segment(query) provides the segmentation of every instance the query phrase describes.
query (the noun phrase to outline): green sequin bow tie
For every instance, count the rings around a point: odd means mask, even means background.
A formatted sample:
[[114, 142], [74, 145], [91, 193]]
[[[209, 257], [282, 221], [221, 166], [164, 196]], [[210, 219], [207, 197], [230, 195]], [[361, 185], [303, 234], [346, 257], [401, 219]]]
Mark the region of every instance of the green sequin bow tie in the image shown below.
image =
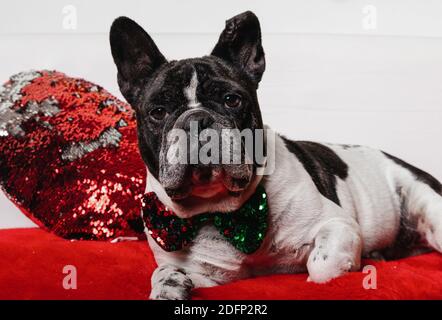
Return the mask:
[[163, 205], [159, 200], [155, 193], [151, 192], [144, 195], [142, 203], [143, 207], [143, 219], [150, 235], [165, 251], [175, 251], [181, 249], [192, 241], [203, 224], [211, 222], [227, 240], [240, 251], [246, 254], [250, 254], [256, 251], [260, 246], [263, 240], [267, 230], [267, 216], [268, 212], [267, 195], [263, 187], [258, 186], [256, 191], [246, 203], [238, 210], [228, 213], [222, 213], [218, 212], [201, 214], [191, 218], [185, 219], [180, 218], [172, 211]]

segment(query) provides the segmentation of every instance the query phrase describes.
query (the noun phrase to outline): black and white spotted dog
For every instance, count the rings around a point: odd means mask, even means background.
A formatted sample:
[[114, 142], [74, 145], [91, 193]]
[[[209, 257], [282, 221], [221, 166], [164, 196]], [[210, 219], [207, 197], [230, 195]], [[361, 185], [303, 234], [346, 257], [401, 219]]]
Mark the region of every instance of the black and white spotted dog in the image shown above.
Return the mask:
[[212, 286], [262, 274], [308, 272], [310, 281], [321, 283], [360, 268], [361, 257], [376, 253], [388, 258], [410, 255], [418, 248], [425, 247], [442, 251], [442, 188], [440, 183], [430, 175], [386, 153], [363, 146], [332, 145], [290, 140], [277, 134], [273, 145], [267, 145], [267, 153], [274, 153], [275, 169], [271, 175], [258, 175], [255, 164], [208, 166], [191, 165], [176, 167], [170, 165], [164, 155], [170, 143], [167, 138], [168, 132], [177, 127], [187, 130], [189, 121], [196, 121], [205, 129], [221, 123], [231, 128], [273, 131], [263, 125], [256, 92], [265, 68], [259, 21], [253, 13], [245, 12], [228, 20], [217, 44], [209, 56], [177, 61], [167, 61], [148, 34], [136, 23], [125, 17], [117, 18], [111, 27], [110, 38], [113, 57], [118, 69], [118, 82], [123, 95], [136, 111], [140, 152], [148, 169], [147, 191], [154, 191], [162, 203], [172, 209], [178, 217], [187, 218], [206, 212], [228, 212], [240, 208], [254, 192], [258, 184], [264, 186], [268, 196], [269, 214], [268, 219], [269, 229], [261, 246], [255, 253], [247, 255], [237, 250], [210, 224], [202, 227], [191, 245], [179, 251], [167, 252], [148, 236], [158, 267], [152, 277], [151, 299], [189, 299], [191, 288]]

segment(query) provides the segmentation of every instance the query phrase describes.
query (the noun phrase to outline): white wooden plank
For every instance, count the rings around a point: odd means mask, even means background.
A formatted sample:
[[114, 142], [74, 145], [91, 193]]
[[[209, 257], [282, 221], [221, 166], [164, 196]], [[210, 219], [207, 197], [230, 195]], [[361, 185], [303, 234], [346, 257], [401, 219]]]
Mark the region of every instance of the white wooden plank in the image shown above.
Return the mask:
[[[158, 33], [219, 33], [226, 19], [245, 10], [252, 10], [260, 17], [264, 33], [304, 33], [363, 34], [442, 37], [442, 2], [438, 0], [350, 0], [282, 0], [278, 1], [258, 0], [254, 1], [240, 0], [209, 1], [205, 0], [128, 0], [124, 1], [108, 0], [41, 0], [37, 1], [27, 0], [16, 0], [12, 1], [2, 1], [0, 8], [0, 34], [55, 33], [106, 33], [113, 19], [121, 15], [127, 15], [137, 20], [151, 32]], [[72, 17], [72, 9], [73, 5], [77, 18], [76, 30], [65, 29], [66, 17]], [[372, 11], [376, 8], [376, 29], [367, 28], [367, 17]]]

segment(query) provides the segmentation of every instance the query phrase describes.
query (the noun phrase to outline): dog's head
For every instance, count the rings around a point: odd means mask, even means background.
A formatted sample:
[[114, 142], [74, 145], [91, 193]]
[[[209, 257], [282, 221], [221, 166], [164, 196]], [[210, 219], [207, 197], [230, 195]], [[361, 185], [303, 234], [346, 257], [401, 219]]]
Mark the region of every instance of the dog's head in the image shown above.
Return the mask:
[[[149, 181], [151, 186], [165, 204], [173, 208], [180, 217], [188, 217], [205, 211], [229, 211], [237, 209], [250, 195], [256, 186], [256, 160], [246, 161], [249, 157], [241, 147], [240, 162], [228, 163], [221, 156], [235, 151], [234, 143], [227, 147], [222, 143], [227, 132], [232, 136], [246, 129], [252, 130], [263, 129], [263, 125], [256, 92], [265, 68], [264, 52], [261, 43], [261, 33], [258, 19], [252, 12], [245, 12], [228, 20], [215, 47], [209, 56], [175, 61], [167, 61], [148, 34], [138, 24], [126, 17], [115, 19], [110, 31], [110, 39], [112, 54], [118, 70], [118, 82], [121, 92], [136, 112], [140, 152], [149, 172]], [[210, 161], [201, 161], [204, 140], [220, 147], [218, 154], [206, 148], [205, 159]], [[177, 153], [182, 160], [184, 149], [185, 161], [176, 161]], [[195, 130], [200, 136], [195, 139]], [[218, 133], [218, 140], [212, 136]], [[228, 159], [232, 160], [234, 156], [230, 154]]]

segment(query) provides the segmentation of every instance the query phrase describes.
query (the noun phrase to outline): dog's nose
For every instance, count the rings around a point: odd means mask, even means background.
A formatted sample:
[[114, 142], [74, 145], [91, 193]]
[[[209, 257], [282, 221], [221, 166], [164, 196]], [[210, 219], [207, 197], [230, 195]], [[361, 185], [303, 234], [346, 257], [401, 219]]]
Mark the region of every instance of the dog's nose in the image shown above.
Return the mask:
[[210, 127], [213, 124], [214, 120], [211, 116], [204, 116], [199, 119], [198, 120], [198, 125], [201, 131], [202, 130], [203, 130]]
[[210, 127], [214, 122], [214, 120], [210, 115], [206, 114], [195, 114], [197, 115], [193, 115], [189, 116], [189, 117], [185, 123], [185, 125], [184, 129], [186, 130], [190, 130], [192, 121], [193, 123], [194, 128], [198, 128], [198, 131], [201, 131]]
[[195, 110], [193, 110], [187, 111], [184, 115], [184, 117], [180, 117], [182, 118], [177, 121], [177, 125], [179, 121], [182, 125], [183, 130], [190, 130], [192, 124], [193, 127], [198, 129], [200, 131], [211, 127], [215, 120], [207, 111], [203, 110], [197, 110], [199, 109]]

